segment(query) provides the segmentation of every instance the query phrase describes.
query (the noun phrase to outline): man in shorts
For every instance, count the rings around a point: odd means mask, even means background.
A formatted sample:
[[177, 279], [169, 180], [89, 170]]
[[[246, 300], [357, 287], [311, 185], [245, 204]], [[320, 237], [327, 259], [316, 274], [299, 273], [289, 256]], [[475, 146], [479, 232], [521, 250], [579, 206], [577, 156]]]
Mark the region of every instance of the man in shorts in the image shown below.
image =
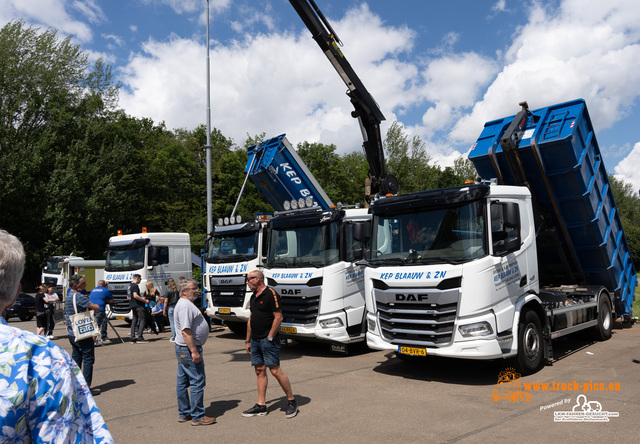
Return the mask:
[[246, 351], [251, 354], [251, 363], [254, 367], [257, 376], [258, 402], [255, 406], [243, 412], [243, 416], [247, 417], [256, 416], [263, 416], [267, 414], [266, 399], [266, 394], [268, 382], [266, 367], [276, 379], [287, 396], [288, 403], [285, 418], [294, 418], [298, 413], [298, 407], [292, 391], [290, 381], [286, 374], [281, 370], [279, 357], [280, 347], [279, 329], [283, 318], [280, 299], [279, 295], [271, 288], [265, 285], [263, 272], [257, 270], [250, 272], [246, 283], [253, 292], [250, 302], [251, 315], [247, 324], [247, 334], [245, 344]]

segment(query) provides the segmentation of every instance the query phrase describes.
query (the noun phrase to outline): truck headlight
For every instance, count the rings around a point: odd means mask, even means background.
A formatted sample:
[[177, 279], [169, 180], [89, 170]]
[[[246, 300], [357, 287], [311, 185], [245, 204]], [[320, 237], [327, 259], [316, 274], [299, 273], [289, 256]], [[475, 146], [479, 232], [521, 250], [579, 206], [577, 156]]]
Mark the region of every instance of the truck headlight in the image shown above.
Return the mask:
[[463, 325], [459, 326], [458, 328], [463, 337], [474, 337], [487, 336], [493, 334], [493, 331], [491, 326], [487, 321]]
[[367, 325], [368, 331], [373, 333], [377, 333], [376, 328], [376, 324], [375, 320], [371, 319], [367, 319]]
[[336, 317], [332, 318], [330, 318], [325, 320], [321, 320], [319, 323], [322, 328], [335, 328], [342, 327], [343, 323], [340, 318]]

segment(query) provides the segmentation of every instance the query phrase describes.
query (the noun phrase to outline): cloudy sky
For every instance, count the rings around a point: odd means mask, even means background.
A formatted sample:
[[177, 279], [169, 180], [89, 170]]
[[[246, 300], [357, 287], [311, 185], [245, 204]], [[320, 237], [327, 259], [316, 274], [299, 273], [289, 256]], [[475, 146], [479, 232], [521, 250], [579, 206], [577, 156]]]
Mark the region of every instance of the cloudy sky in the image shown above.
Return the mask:
[[[519, 101], [527, 100], [532, 110], [581, 97], [586, 100], [607, 169], [640, 189], [640, 7], [637, 0], [449, 0], [315, 0], [343, 42], [343, 52], [386, 116], [382, 132], [396, 119], [411, 133], [421, 135], [433, 160], [444, 166], [470, 150], [485, 122], [517, 113]], [[284, 133], [294, 145], [302, 141], [334, 143], [341, 154], [360, 149], [362, 141], [357, 122], [352, 117], [345, 86], [287, 0], [210, 0], [211, 125], [241, 146], [248, 135], [264, 133], [269, 137]], [[129, 114], [165, 123], [167, 127], [192, 129], [206, 121], [206, 0], [1, 0], [0, 24], [17, 18], [36, 26], [57, 28], [62, 36], [69, 35], [94, 60], [103, 57], [122, 86], [119, 106]]]

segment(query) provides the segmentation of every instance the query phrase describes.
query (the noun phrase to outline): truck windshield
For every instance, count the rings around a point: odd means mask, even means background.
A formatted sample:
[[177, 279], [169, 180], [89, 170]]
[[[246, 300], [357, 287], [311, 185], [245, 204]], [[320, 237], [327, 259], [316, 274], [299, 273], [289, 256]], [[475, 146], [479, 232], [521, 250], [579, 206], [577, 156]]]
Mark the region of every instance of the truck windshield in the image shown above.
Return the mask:
[[211, 263], [236, 262], [240, 260], [251, 260], [257, 257], [259, 237], [259, 231], [224, 234], [214, 235], [209, 241], [206, 256], [206, 262]]
[[105, 268], [106, 271], [131, 271], [140, 269], [144, 267], [145, 247], [139, 247], [141, 248], [129, 249], [108, 249], [107, 254]]
[[272, 229], [268, 251], [268, 255], [266, 263], [267, 267], [321, 267], [335, 263], [340, 260], [339, 247], [339, 236], [340, 220], [324, 225], [317, 225], [289, 228], [284, 227]]
[[462, 263], [488, 255], [484, 205], [482, 200], [463, 205], [444, 208], [424, 209], [412, 213], [394, 214], [382, 214], [374, 216], [370, 263], [375, 264], [407, 264], [412, 265], [416, 263]]
[[53, 274], [61, 274], [62, 270], [60, 266], [61, 261], [63, 259], [54, 257], [50, 257], [45, 260], [43, 268], [43, 272]]

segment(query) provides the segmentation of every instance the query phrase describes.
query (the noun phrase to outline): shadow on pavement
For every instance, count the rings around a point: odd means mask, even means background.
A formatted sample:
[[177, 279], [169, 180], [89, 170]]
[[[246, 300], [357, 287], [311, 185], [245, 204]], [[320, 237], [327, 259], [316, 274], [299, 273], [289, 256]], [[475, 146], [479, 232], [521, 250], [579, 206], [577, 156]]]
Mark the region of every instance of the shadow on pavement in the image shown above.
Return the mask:
[[373, 368], [375, 372], [414, 380], [433, 381], [444, 383], [468, 385], [495, 385], [500, 372], [510, 366], [509, 361], [503, 360], [491, 360], [487, 361], [477, 360], [468, 360], [438, 357], [434, 356], [424, 357], [401, 357], [392, 352], [385, 355], [386, 359]]
[[240, 405], [240, 400], [222, 400], [220, 401], [211, 402], [205, 410], [205, 415], [214, 417], [218, 418], [223, 416], [227, 412], [236, 409]]
[[135, 384], [135, 380], [117, 380], [115, 381], [111, 381], [107, 383], [97, 386], [91, 387], [94, 389], [99, 389], [101, 393], [103, 393], [110, 390], [119, 389]]

